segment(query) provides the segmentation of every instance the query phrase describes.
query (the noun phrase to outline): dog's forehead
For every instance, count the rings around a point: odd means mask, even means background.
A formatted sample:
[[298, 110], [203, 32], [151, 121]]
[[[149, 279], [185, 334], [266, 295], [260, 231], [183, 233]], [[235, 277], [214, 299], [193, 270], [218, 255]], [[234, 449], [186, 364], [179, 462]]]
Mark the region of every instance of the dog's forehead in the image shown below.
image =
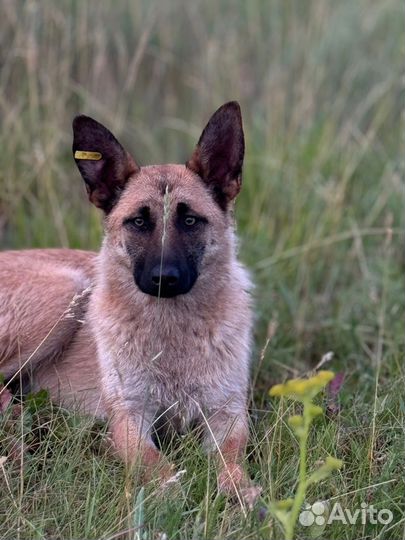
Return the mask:
[[197, 212], [216, 211], [216, 205], [207, 189], [199, 178], [191, 171], [183, 165], [155, 165], [142, 167], [138, 173], [131, 179], [125, 191], [125, 197], [121, 197], [119, 205], [124, 212], [130, 212], [134, 210], [138, 207], [147, 206], [162, 208], [167, 204], [185, 203]]

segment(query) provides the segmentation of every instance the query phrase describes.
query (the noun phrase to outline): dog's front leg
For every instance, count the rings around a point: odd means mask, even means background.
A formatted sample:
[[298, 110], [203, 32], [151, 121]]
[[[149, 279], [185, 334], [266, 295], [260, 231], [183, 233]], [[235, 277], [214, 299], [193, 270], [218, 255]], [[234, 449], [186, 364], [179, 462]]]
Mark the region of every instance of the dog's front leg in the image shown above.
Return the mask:
[[207, 420], [207, 425], [205, 431], [204, 444], [207, 449], [216, 451], [216, 458], [218, 471], [217, 476], [219, 490], [228, 496], [237, 498], [252, 508], [261, 491], [260, 487], [254, 485], [245, 470], [243, 463], [248, 436], [248, 431], [247, 416], [245, 412], [236, 414], [223, 408], [210, 416]]
[[147, 415], [141, 415], [122, 411], [118, 411], [112, 417], [110, 423], [110, 428], [114, 449], [122, 460], [129, 466], [140, 465], [142, 469], [143, 479], [147, 483], [156, 473], [162, 482], [168, 480], [174, 473], [173, 465], [169, 463], [163, 454], [157, 449], [152, 440], [151, 435], [152, 418]]

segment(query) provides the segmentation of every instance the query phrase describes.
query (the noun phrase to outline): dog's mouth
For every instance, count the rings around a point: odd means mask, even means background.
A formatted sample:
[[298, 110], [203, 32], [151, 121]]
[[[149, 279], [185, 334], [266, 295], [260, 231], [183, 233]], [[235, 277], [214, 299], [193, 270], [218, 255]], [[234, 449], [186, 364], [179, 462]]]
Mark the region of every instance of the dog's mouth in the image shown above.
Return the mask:
[[163, 285], [161, 286], [155, 286], [146, 288], [138, 287], [142, 292], [151, 296], [159, 298], [173, 298], [182, 295], [186, 294], [190, 291], [192, 287], [182, 288], [176, 288], [168, 287]]

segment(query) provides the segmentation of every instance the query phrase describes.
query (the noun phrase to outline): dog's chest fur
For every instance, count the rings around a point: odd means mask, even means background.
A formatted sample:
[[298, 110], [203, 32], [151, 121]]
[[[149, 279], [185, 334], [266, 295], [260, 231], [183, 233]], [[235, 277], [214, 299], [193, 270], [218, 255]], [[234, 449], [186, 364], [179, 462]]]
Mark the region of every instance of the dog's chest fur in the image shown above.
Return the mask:
[[247, 276], [242, 268], [235, 269], [234, 286], [238, 293], [229, 295], [227, 301], [221, 303], [221, 310], [210, 303], [210, 299], [191, 301], [185, 296], [172, 301], [140, 298], [128, 299], [132, 308], [121, 298], [114, 298], [112, 291], [104, 288], [96, 289], [90, 309], [90, 320], [96, 338], [103, 377], [103, 387], [108, 400], [124, 402], [129, 409], [143, 407], [155, 410], [170, 409], [171, 415], [177, 417], [176, 423], [184, 425], [201, 416], [201, 411], [208, 414], [235, 399], [235, 409], [245, 400], [248, 377], [251, 322], [251, 315]]

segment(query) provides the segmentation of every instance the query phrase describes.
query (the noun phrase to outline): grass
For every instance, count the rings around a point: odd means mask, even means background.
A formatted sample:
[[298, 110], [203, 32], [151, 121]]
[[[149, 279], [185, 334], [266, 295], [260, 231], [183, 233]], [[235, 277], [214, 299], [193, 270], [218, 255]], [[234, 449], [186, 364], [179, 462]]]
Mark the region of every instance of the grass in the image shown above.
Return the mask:
[[[338, 413], [317, 421], [308, 441], [311, 464], [331, 453], [345, 462], [343, 470], [309, 490], [308, 502], [331, 499], [354, 511], [363, 501], [394, 512], [391, 525], [329, 524], [321, 537], [398, 539], [405, 536], [404, 431], [405, 400], [403, 321], [404, 309], [403, 116], [403, 10], [399, 0], [284, 1], [280, 0], [168, 2], [138, 0], [115, 2], [22, 0], [2, 2], [0, 45], [0, 242], [2, 248], [65, 246], [96, 250], [101, 240], [101, 217], [88, 204], [70, 153], [72, 117], [80, 111], [94, 116], [112, 128], [142, 163], [185, 161], [211, 112], [228, 99], [238, 99], [242, 105], [247, 143], [243, 190], [237, 204], [238, 229], [241, 239], [241, 256], [255, 275], [257, 315], [251, 389], [251, 437], [248, 466], [251, 475], [264, 487], [261, 505], [290, 496], [296, 487], [298, 444], [285, 421], [294, 409], [288, 401], [275, 402], [266, 393], [272, 384], [309, 372], [329, 350], [335, 354], [325, 368], [345, 373]], [[0, 538], [196, 538], [281, 538], [277, 523], [257, 512], [247, 515], [217, 495], [212, 462], [202, 455], [191, 434], [170, 451], [179, 468], [187, 470], [177, 496], [161, 498], [152, 484], [142, 493], [135, 479], [105, 452], [105, 426], [48, 404], [32, 405], [15, 418], [0, 418], [0, 454], [9, 457], [0, 467]], [[297, 538], [308, 538], [314, 531], [300, 527]]]

